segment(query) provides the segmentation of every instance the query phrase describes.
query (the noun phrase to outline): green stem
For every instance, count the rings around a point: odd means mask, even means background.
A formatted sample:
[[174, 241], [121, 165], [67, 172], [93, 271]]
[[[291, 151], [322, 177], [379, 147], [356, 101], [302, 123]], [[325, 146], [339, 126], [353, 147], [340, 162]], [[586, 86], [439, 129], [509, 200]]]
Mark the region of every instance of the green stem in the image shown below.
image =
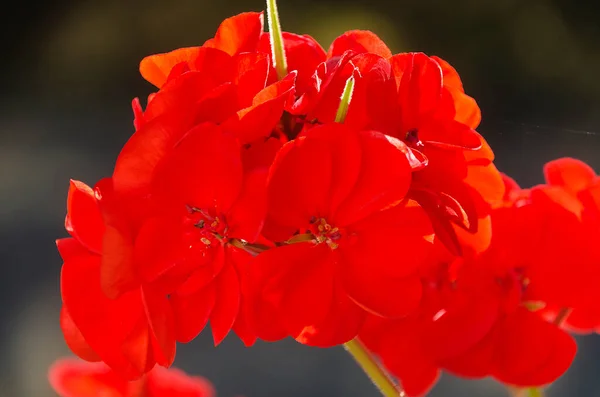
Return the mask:
[[342, 123], [345, 119], [348, 112], [349, 106], [352, 99], [353, 92], [355, 83], [354, 75], [351, 75], [346, 82], [342, 95], [340, 99], [340, 103], [335, 117], [335, 122]]
[[267, 11], [268, 27], [270, 36], [272, 59], [279, 80], [283, 79], [287, 74], [287, 63], [284, 45], [277, 7], [276, 0], [267, 0]]
[[511, 390], [511, 396], [514, 397], [543, 397], [546, 395], [545, 394], [541, 388], [530, 388], [522, 389], [516, 388]]
[[402, 397], [406, 395], [399, 388], [394, 382], [391, 377], [377, 362], [371, 355], [362, 343], [357, 338], [344, 344], [345, 349], [354, 359], [370, 379], [372, 383], [376, 386], [384, 397]]

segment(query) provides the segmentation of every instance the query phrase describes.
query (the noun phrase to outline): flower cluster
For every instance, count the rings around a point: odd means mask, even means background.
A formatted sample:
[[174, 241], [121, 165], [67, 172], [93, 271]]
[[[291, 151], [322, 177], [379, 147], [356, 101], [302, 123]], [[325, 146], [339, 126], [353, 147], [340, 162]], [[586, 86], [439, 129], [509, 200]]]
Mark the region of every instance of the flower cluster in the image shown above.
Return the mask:
[[[209, 323], [216, 346], [233, 330], [246, 345], [291, 337], [308, 346], [331, 347], [359, 339], [396, 376], [409, 396], [424, 395], [443, 370], [469, 378], [491, 376], [507, 384], [522, 387], [548, 385], [567, 370], [575, 354], [575, 342], [562, 328], [591, 332], [600, 327], [600, 308], [594, 283], [600, 276], [600, 180], [588, 166], [574, 159], [557, 160], [546, 165], [547, 184], [523, 190], [496, 169], [492, 150], [476, 129], [482, 116], [476, 102], [465, 93], [458, 72], [444, 60], [421, 53], [393, 54], [374, 33], [352, 30], [337, 38], [326, 51], [310, 36], [284, 32], [280, 37], [264, 32], [262, 13], [244, 13], [223, 21], [214, 37], [202, 45], [144, 58], [140, 67], [142, 76], [157, 87], [144, 109], [136, 98], [133, 103], [135, 131], [118, 156], [113, 174], [92, 187], [72, 180], [68, 196], [66, 228], [72, 237], [56, 242], [64, 262], [61, 278], [63, 305], [60, 322], [70, 350], [87, 361], [102, 361], [126, 379], [138, 379], [158, 365], [168, 367], [173, 363], [177, 343], [191, 342]], [[285, 67], [275, 61], [284, 53]]]

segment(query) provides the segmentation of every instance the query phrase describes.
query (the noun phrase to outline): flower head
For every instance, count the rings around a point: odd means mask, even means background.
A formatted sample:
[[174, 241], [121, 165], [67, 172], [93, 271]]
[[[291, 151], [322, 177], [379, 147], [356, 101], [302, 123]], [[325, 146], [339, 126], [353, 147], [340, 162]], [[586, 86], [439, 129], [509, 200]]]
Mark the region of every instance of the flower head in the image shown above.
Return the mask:
[[373, 131], [358, 132], [339, 124], [328, 124], [311, 130], [307, 135], [285, 145], [278, 154], [270, 172], [268, 184], [268, 214], [264, 234], [275, 241], [285, 241], [282, 245], [258, 255], [250, 272], [251, 303], [248, 308], [257, 312], [252, 314], [259, 338], [276, 339], [290, 335], [304, 343], [325, 346], [339, 344], [354, 338], [368, 312], [390, 317], [404, 316], [418, 305], [421, 293], [418, 270], [427, 255], [430, 244], [426, 237], [431, 233], [429, 222], [421, 208], [406, 198], [412, 172], [405, 146], [402, 142]]

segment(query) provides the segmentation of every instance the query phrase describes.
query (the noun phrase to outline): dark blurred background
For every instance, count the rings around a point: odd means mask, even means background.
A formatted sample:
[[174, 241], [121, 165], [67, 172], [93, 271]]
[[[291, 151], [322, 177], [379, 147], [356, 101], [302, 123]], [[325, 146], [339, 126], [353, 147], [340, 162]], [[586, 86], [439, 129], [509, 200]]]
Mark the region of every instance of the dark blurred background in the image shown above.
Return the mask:
[[[0, 397], [53, 397], [45, 378], [47, 368], [54, 358], [68, 353], [61, 336], [58, 321], [60, 304], [59, 275], [61, 263], [53, 241], [66, 235], [63, 226], [69, 177], [92, 184], [111, 173], [117, 153], [133, 131], [130, 101], [135, 96], [145, 97], [153, 88], [138, 75], [138, 62], [146, 55], [200, 43], [212, 36], [221, 20], [242, 11], [264, 9], [262, 0], [155, 0], [35, 1], [3, 3], [1, 12], [0, 167], [0, 326]], [[422, 51], [445, 58], [459, 70], [468, 93], [476, 98], [484, 114], [480, 130], [495, 150], [499, 168], [514, 177], [524, 186], [542, 182], [541, 165], [551, 159], [563, 156], [579, 157], [600, 171], [600, 7], [597, 3], [566, 0], [279, 0], [283, 29], [315, 36], [326, 48], [336, 35], [351, 28], [371, 29], [380, 35], [394, 51]], [[188, 346], [181, 347], [175, 364], [191, 373], [203, 375], [215, 383], [221, 397], [377, 396], [374, 389], [342, 349], [309, 349], [292, 342], [256, 346], [245, 350], [233, 336], [216, 350], [206, 334]], [[550, 389], [548, 396], [600, 396], [600, 338], [591, 336], [581, 339], [580, 352], [571, 370]], [[430, 395], [435, 396], [503, 396], [505, 391], [492, 381], [463, 382], [446, 375]]]

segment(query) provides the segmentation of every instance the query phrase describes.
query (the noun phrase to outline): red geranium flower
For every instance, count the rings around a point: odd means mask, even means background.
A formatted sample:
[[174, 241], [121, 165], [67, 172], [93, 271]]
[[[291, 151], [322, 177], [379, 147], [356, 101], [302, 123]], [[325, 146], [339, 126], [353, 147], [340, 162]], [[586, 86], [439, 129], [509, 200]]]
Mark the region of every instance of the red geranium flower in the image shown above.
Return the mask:
[[531, 195], [523, 207], [532, 214], [530, 221], [540, 225], [543, 229], [536, 241], [539, 247], [539, 254], [532, 258], [533, 263], [527, 275], [531, 280], [532, 288], [528, 291], [532, 299], [540, 300], [547, 303], [547, 312], [552, 316], [568, 308], [570, 314], [565, 318], [564, 325], [570, 329], [580, 332], [590, 332], [600, 326], [600, 308], [597, 303], [600, 298], [596, 282], [600, 277], [600, 248], [596, 242], [600, 233], [600, 179], [591, 167], [581, 161], [569, 158], [564, 158], [549, 162], [544, 168], [547, 184], [534, 187], [531, 191]]
[[[76, 354], [88, 359], [101, 359], [129, 378], [138, 377], [158, 363], [168, 367], [173, 361], [176, 340], [187, 342], [197, 335], [210, 317], [215, 343], [220, 343], [237, 319], [241, 300], [239, 277], [250, 255], [228, 243], [233, 240], [240, 246], [258, 239], [265, 211], [262, 195], [267, 168], [281, 144], [280, 136], [272, 137], [287, 101], [293, 94], [295, 74], [268, 86], [269, 61], [266, 54], [245, 52], [257, 46], [262, 32], [262, 13], [247, 13], [224, 21], [214, 39], [199, 47], [145, 58], [141, 65], [141, 74], [161, 89], [151, 96], [144, 112], [138, 100], [133, 103], [136, 130], [119, 155], [112, 178], [101, 181], [94, 190], [76, 181], [70, 192], [67, 229], [77, 239], [58, 242], [64, 261], [62, 288], [65, 305], [62, 322], [66, 338]], [[241, 316], [235, 328], [247, 345], [253, 343], [255, 337], [245, 328]], [[98, 307], [98, 311], [84, 310], [89, 304]], [[206, 122], [222, 124], [218, 128]], [[195, 159], [203, 151], [203, 159]]]
[[575, 355], [576, 347], [574, 340], [556, 325], [548, 322], [537, 309], [538, 302], [529, 301], [528, 289], [535, 281], [526, 277], [528, 267], [535, 265], [526, 260], [537, 253], [535, 245], [531, 256], [521, 250], [526, 248], [513, 234], [513, 226], [505, 218], [511, 214], [502, 207], [492, 212], [492, 241], [489, 248], [479, 255], [454, 259], [447, 253], [443, 254], [438, 263], [422, 274], [424, 297], [419, 309], [406, 318], [398, 320], [383, 319], [371, 316], [359, 335], [369, 348], [380, 357], [385, 366], [400, 379], [405, 392], [410, 396], [424, 395], [434, 384], [442, 369], [459, 376], [469, 378], [493, 377], [506, 384], [521, 387], [534, 387], [551, 383], [568, 369]]
[[[477, 252], [485, 248], [485, 241], [489, 242], [489, 202], [501, 199], [504, 190], [500, 175], [493, 164], [493, 153], [483, 138], [474, 130], [480, 122], [480, 111], [474, 100], [465, 94], [459, 75], [448, 63], [437, 57], [429, 57], [421, 53], [406, 53], [393, 55], [383, 41], [370, 31], [350, 31], [339, 37], [332, 44], [324, 61], [315, 68], [310, 88], [298, 89], [297, 102], [288, 110], [297, 117], [287, 127], [288, 135], [296, 136], [299, 122], [306, 129], [318, 124], [333, 121], [339, 104], [339, 99], [347, 79], [354, 74], [356, 81], [351, 103], [344, 123], [359, 129], [373, 129], [400, 139], [410, 147], [423, 153], [428, 160], [428, 166], [415, 173], [409, 195], [420, 203], [430, 214], [439, 238], [453, 251], [459, 253], [458, 234], [464, 234], [461, 229], [473, 233], [479, 230], [483, 237], [477, 237], [473, 247]], [[300, 41], [294, 36], [284, 36], [296, 53], [320, 53], [311, 40]], [[314, 55], [310, 60], [292, 58], [287, 61], [290, 70], [304, 70], [321, 56]]]
[[82, 358], [91, 361], [101, 360], [127, 378], [136, 378], [148, 371], [158, 362], [165, 367], [173, 362], [175, 351], [175, 340], [172, 336], [172, 317], [167, 309], [164, 316], [157, 318], [147, 314], [168, 304], [166, 297], [155, 296], [155, 290], [149, 285], [143, 286], [139, 283], [114, 299], [108, 298], [103, 289], [103, 284], [112, 285], [107, 278], [107, 270], [103, 270], [103, 261], [110, 264], [111, 260], [126, 254], [126, 252], [113, 252], [103, 255], [103, 239], [108, 244], [115, 239], [114, 228], [105, 225], [93, 190], [81, 182], [72, 181], [69, 193], [66, 227], [73, 237], [56, 241], [64, 263], [61, 274], [61, 292], [64, 305], [61, 314], [61, 326], [67, 343], [73, 352]]
[[[135, 240], [134, 259], [145, 282], [165, 279], [178, 286], [170, 291], [170, 303], [175, 311], [177, 339], [182, 342], [190, 341], [202, 330], [209, 318], [216, 345], [225, 337], [237, 318], [240, 304], [240, 277], [252, 256], [242, 248], [248, 242], [255, 242], [259, 237], [266, 213], [266, 169], [254, 169], [245, 172], [242, 162], [240, 145], [231, 134], [227, 134], [218, 126], [206, 124], [191, 130], [179, 144], [161, 161], [152, 183], [152, 195], [157, 210], [142, 224]], [[246, 343], [253, 343], [252, 335], [241, 334]]]
[[216, 394], [210, 382], [203, 378], [189, 376], [177, 369], [166, 370], [161, 368], [157, 368], [148, 373], [144, 378], [133, 382], [129, 382], [125, 380], [105, 365], [100, 363], [87, 363], [72, 359], [62, 359], [55, 362], [51, 367], [48, 375], [51, 386], [61, 397], [212, 397]]
[[420, 207], [406, 199], [412, 172], [409, 151], [402, 142], [373, 131], [358, 132], [339, 124], [329, 124], [312, 130], [306, 135], [286, 144], [278, 154], [270, 171], [268, 187], [269, 211], [264, 234], [274, 241], [288, 241], [281, 246], [260, 254], [253, 263], [250, 273], [251, 319], [260, 338], [272, 340], [291, 335], [303, 343], [322, 346], [336, 345], [352, 339], [357, 334], [367, 311], [390, 317], [404, 316], [418, 306], [421, 292], [418, 270], [427, 254], [430, 244], [425, 237], [431, 233], [429, 222]]
[[[234, 136], [211, 124], [203, 124], [190, 131], [158, 164], [147, 189], [149, 197], [137, 197], [134, 189], [120, 195], [110, 189], [110, 179], [102, 182], [97, 189], [98, 200], [91, 189], [76, 181], [70, 190], [67, 228], [81, 243], [72, 239], [59, 241], [59, 248], [65, 262], [62, 280], [63, 300], [65, 305], [64, 324], [74, 324], [77, 332], [65, 328], [65, 334], [73, 350], [84, 359], [91, 356], [77, 345], [79, 335], [103, 361], [132, 379], [151, 369], [155, 361], [164, 366], [171, 365], [175, 352], [175, 341], [188, 342], [196, 336], [210, 319], [215, 343], [220, 343], [235, 323], [238, 334], [249, 345], [256, 339], [238, 315], [242, 301], [240, 279], [252, 255], [243, 250], [245, 243], [258, 240], [266, 212], [266, 170], [255, 167], [245, 171], [241, 156], [241, 148]], [[89, 305], [96, 307], [98, 311], [88, 310]]]

